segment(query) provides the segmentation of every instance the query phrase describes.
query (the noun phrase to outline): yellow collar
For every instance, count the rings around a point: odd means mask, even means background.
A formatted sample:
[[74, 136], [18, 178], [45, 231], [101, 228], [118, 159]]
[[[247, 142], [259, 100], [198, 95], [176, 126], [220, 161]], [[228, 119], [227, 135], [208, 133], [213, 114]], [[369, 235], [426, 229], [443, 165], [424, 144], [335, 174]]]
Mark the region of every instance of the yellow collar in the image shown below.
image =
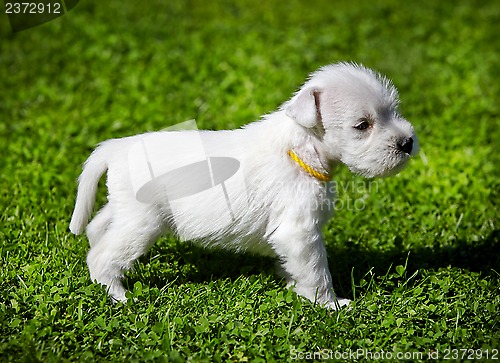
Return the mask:
[[290, 151], [289, 149], [288, 154], [291, 158], [293, 160], [309, 174], [317, 179], [321, 181], [326, 181], [324, 182], [330, 181], [331, 177], [329, 174], [325, 174], [317, 171], [308, 165], [303, 161], [291, 150]]

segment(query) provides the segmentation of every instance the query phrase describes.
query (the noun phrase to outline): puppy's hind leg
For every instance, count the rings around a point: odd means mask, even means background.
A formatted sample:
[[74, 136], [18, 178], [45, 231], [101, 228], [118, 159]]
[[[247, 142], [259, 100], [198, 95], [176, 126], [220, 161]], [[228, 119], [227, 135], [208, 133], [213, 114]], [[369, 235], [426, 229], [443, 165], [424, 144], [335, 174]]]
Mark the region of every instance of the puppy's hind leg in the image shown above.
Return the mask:
[[86, 233], [91, 247], [95, 247], [107, 230], [109, 226], [112, 221], [112, 211], [109, 203], [104, 206], [86, 227]]
[[159, 228], [151, 227], [150, 222], [140, 218], [133, 221], [122, 218], [120, 220], [120, 215], [114, 215], [106, 230], [99, 240], [99, 243], [93, 245], [90, 250], [87, 257], [87, 264], [89, 269], [91, 280], [106, 286], [109, 294], [113, 300], [125, 302], [127, 299], [125, 295], [126, 291], [121, 282], [125, 272], [133, 267], [133, 264], [136, 259], [147, 252], [151, 246], [159, 236]]

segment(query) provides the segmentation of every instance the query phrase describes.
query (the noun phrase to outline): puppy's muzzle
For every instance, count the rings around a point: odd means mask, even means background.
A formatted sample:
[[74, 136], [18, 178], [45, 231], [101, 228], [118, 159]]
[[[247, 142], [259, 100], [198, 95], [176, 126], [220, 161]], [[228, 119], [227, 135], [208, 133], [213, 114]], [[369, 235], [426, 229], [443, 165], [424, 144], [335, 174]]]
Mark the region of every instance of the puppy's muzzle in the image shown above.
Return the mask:
[[413, 147], [413, 145], [414, 141], [412, 137], [410, 137], [397, 144], [397, 148], [402, 151], [409, 155], [411, 154]]

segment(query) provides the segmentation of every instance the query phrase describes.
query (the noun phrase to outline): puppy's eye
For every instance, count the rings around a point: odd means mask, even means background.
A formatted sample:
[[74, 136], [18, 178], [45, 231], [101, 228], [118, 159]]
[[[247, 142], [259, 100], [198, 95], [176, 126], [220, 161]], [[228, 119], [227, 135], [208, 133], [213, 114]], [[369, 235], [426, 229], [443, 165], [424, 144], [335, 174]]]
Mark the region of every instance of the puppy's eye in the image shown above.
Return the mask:
[[357, 124], [354, 126], [353, 127], [358, 130], [362, 131], [368, 129], [371, 125], [370, 120], [366, 118], [363, 118], [359, 120], [358, 124]]

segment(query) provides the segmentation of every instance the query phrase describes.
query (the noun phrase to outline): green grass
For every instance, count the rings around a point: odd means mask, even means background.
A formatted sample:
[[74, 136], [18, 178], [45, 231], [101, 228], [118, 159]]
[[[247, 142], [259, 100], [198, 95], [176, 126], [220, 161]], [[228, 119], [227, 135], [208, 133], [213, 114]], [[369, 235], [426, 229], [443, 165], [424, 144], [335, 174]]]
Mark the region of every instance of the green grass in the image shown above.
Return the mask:
[[[41, 26], [12, 35], [6, 16], [0, 14], [0, 257], [0, 362], [59, 361], [285, 361], [298, 358], [318, 360], [355, 352], [423, 353], [411, 359], [439, 358], [463, 356], [461, 349], [483, 350], [483, 355], [500, 346], [500, 272], [498, 215], [500, 114], [500, 41], [500, 3], [493, 1], [318, 1], [148, 1], [81, 1], [69, 14]], [[340, 186], [337, 213], [324, 230], [336, 292], [355, 301], [351, 309], [332, 313], [299, 298], [273, 275], [273, 260], [208, 251], [163, 237], [126, 278], [135, 301], [111, 306], [102, 287], [91, 284], [85, 264], [88, 242], [68, 232], [80, 165], [99, 141], [163, 128], [193, 118], [199, 127], [213, 129], [235, 128], [275, 109], [295, 91], [309, 72], [322, 65], [341, 60], [355, 60], [389, 75], [400, 90], [403, 114], [414, 124], [421, 141], [421, 153], [398, 177], [365, 181], [341, 167], [335, 177]]]

